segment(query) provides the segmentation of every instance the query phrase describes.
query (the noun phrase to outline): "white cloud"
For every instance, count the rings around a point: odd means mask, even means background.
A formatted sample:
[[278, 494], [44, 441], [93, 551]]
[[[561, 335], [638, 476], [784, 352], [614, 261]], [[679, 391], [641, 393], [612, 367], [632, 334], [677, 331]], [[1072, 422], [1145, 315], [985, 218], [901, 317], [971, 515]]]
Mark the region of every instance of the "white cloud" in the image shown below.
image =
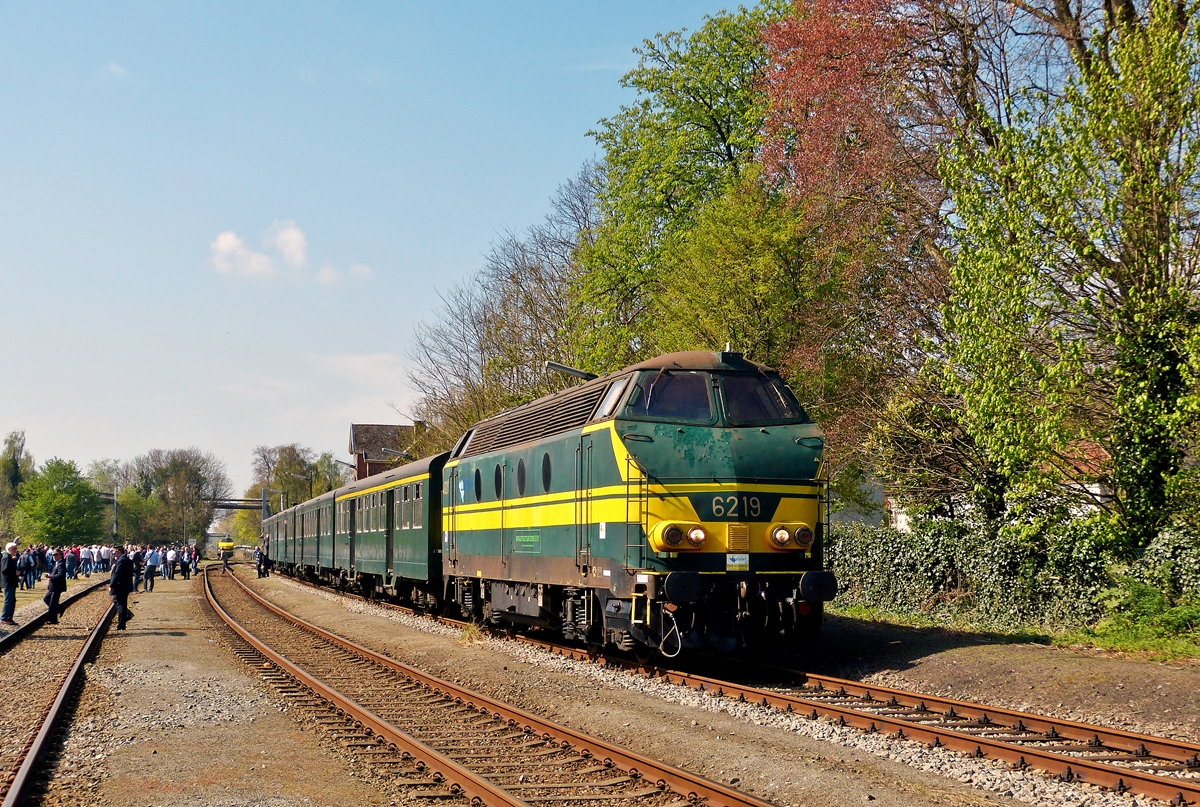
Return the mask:
[[305, 234], [296, 224], [294, 220], [276, 220], [268, 230], [263, 242], [269, 246], [273, 246], [282, 256], [285, 262], [294, 267], [303, 267], [307, 262], [307, 240]]
[[[261, 237], [267, 252], [256, 252], [248, 248], [243, 240], [232, 230], [220, 233], [210, 246], [212, 264], [220, 274], [243, 276], [272, 277], [277, 276], [279, 263], [300, 271], [309, 265], [307, 237], [294, 220], [276, 219]], [[334, 286], [347, 282], [366, 283], [374, 279], [374, 272], [366, 265], [352, 263], [346, 271], [328, 261], [322, 265], [314, 275], [297, 271], [291, 275], [296, 280], [314, 280], [321, 285]]]
[[112, 74], [118, 76], [123, 76], [127, 74], [127, 70], [114, 61], [113, 60], [108, 67], [108, 71]]
[[219, 234], [210, 246], [212, 255], [211, 260], [218, 273], [228, 275], [270, 277], [276, 273], [275, 263], [270, 256], [250, 250], [234, 231], [230, 230]]

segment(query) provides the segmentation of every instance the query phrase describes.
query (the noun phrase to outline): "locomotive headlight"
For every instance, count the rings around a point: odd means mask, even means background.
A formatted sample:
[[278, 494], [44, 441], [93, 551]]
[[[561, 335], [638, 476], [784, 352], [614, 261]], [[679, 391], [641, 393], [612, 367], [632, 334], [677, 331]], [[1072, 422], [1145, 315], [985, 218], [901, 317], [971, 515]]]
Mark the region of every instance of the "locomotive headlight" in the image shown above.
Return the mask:
[[774, 545], [781, 548], [787, 546], [791, 539], [791, 535], [788, 529], [783, 526], [779, 526], [772, 531], [771, 535], [771, 539]]
[[683, 530], [678, 525], [671, 525], [662, 532], [664, 542], [671, 546], [678, 546], [683, 542], [684, 536]]
[[707, 538], [705, 530], [699, 526], [694, 526], [688, 531], [687, 536], [688, 541], [695, 547], [699, 548], [704, 544]]
[[802, 525], [795, 530], [795, 540], [797, 545], [804, 549], [808, 549], [812, 544], [814, 540], [814, 532], [806, 525]]

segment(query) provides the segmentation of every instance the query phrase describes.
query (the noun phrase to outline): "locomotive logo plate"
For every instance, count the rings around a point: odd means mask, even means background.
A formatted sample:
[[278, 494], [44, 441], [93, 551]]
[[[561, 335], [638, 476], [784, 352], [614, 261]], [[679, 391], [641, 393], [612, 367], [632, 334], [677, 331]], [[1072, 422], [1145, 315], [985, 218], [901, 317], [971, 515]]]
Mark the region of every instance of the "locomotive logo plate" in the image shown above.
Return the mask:
[[726, 571], [749, 571], [749, 554], [741, 553], [735, 554], [726, 554]]

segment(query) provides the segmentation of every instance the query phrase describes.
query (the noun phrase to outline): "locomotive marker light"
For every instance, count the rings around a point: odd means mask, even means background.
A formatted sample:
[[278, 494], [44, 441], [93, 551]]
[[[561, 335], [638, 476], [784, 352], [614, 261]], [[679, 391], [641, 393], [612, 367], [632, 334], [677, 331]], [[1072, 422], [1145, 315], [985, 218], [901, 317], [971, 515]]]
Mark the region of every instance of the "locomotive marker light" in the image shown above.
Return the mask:
[[811, 528], [806, 525], [801, 525], [795, 532], [795, 541], [800, 548], [807, 550], [811, 547], [814, 539], [814, 534]]
[[653, 527], [650, 533], [650, 547], [657, 552], [668, 552], [675, 553], [679, 550], [692, 551], [703, 548], [708, 539], [708, 534], [701, 524], [694, 522], [683, 522], [663, 521]]

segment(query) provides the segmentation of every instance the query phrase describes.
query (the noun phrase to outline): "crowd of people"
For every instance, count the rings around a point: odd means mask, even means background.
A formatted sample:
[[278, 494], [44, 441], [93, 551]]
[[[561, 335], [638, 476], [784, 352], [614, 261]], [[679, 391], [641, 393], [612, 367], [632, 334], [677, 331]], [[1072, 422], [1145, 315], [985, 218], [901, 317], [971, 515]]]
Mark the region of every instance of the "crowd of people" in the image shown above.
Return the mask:
[[[152, 593], [156, 579], [175, 580], [177, 575], [186, 581], [199, 570], [200, 551], [193, 545], [171, 545], [163, 547], [90, 545], [66, 547], [33, 546], [20, 550], [16, 542], [8, 542], [0, 558], [0, 583], [3, 587], [3, 605], [0, 609], [0, 625], [17, 626], [13, 618], [17, 590], [34, 590], [43, 577], [47, 578], [47, 591], [44, 600], [49, 610], [48, 622], [56, 623], [59, 612], [59, 597], [66, 589], [66, 580], [99, 573], [111, 573], [110, 592], [119, 603], [118, 623], [121, 630], [130, 616], [126, 602], [128, 594], [139, 590]], [[118, 598], [116, 589], [125, 589], [123, 597]]]

